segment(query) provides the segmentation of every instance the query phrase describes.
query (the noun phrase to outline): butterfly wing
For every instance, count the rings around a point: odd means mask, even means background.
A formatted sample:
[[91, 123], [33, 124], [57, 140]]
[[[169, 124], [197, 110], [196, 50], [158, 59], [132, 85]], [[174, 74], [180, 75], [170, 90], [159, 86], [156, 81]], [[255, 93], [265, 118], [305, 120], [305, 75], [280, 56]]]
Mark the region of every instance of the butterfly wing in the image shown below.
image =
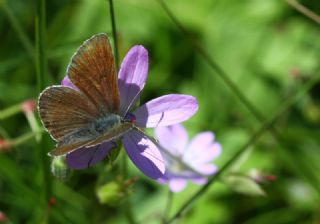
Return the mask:
[[[98, 34], [88, 40], [80, 47], [72, 58], [67, 70], [67, 74], [71, 81], [79, 90], [79, 91], [66, 87], [58, 86], [50, 87], [43, 91], [39, 98], [39, 107], [40, 115], [44, 125], [47, 129], [54, 139], [58, 141], [57, 148], [50, 153], [52, 155], [62, 155], [87, 145], [92, 142], [98, 144], [113, 139], [112, 134], [104, 137], [99, 137], [87, 136], [65, 144], [63, 140], [82, 129], [87, 127], [100, 117], [106, 116], [109, 114], [118, 114], [120, 101], [113, 55], [111, 47], [106, 34]], [[113, 130], [120, 133], [122, 129]]]
[[99, 110], [88, 99], [85, 95], [80, 92], [75, 90], [68, 87], [60, 86], [53, 86], [49, 87], [42, 92], [39, 98], [38, 106], [40, 116], [44, 126], [55, 140], [59, 142], [63, 140], [65, 136], [67, 136], [84, 127], [88, 126], [95, 119], [99, 116]]
[[49, 153], [50, 156], [61, 156], [71, 152], [77, 149], [87, 146], [91, 141], [92, 140], [85, 140], [87, 141], [82, 141], [66, 145], [59, 146], [54, 149], [51, 151]]
[[72, 144], [64, 145], [59, 146], [50, 152], [49, 155], [54, 156], [60, 156], [73, 151], [79, 148], [86, 147], [91, 147], [102, 143], [107, 141], [111, 141], [120, 137], [127, 132], [133, 128], [133, 124], [131, 123], [121, 123], [120, 125], [113, 128], [99, 137], [92, 140], [88, 140], [77, 142]]
[[105, 34], [97, 34], [88, 40], [80, 47], [72, 58], [71, 62], [68, 67], [67, 74], [73, 84], [77, 86], [81, 92], [83, 92], [95, 106], [99, 109], [102, 114], [112, 113], [119, 114], [119, 107], [120, 103], [116, 72], [115, 68], [114, 59], [109, 41]]

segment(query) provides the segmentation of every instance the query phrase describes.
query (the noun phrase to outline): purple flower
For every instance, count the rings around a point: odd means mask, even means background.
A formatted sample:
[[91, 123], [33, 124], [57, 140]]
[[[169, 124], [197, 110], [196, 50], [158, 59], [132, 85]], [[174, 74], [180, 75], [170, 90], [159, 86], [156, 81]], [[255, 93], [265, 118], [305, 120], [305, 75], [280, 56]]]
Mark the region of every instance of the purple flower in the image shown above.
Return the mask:
[[[136, 109], [135, 108], [147, 79], [148, 71], [148, 52], [143, 46], [134, 46], [127, 54], [121, 66], [118, 78], [118, 84], [120, 96], [120, 117], [131, 120], [139, 128], [151, 128], [161, 126], [166, 126], [178, 123], [188, 119], [193, 116], [198, 109], [198, 105], [197, 101], [193, 96], [177, 94], [173, 94], [165, 95], [150, 101]], [[134, 164], [146, 175], [151, 178], [156, 179], [160, 178], [165, 173], [165, 165], [159, 150], [157, 147], [143, 132], [133, 129], [122, 136], [122, 142], [127, 153]], [[115, 146], [115, 142], [107, 142], [90, 148], [81, 148], [74, 151], [67, 155], [66, 159], [69, 166], [74, 169], [82, 169], [92, 165], [104, 159], [111, 149]], [[79, 89], [71, 83], [69, 78], [65, 77], [61, 84], [75, 89]]]
[[160, 146], [162, 147], [163, 157], [165, 161], [166, 167], [165, 175], [158, 180], [161, 183], [168, 183], [171, 191], [176, 192], [182, 191], [185, 187], [188, 179], [197, 184], [204, 184], [207, 180], [207, 176], [214, 174], [217, 170], [216, 166], [210, 163], [213, 160], [219, 156], [221, 152], [221, 145], [214, 141], [214, 134], [211, 132], [204, 132], [197, 134], [188, 144], [188, 134], [184, 127], [180, 124], [167, 127], [159, 127], [155, 129], [156, 137], [158, 138]]

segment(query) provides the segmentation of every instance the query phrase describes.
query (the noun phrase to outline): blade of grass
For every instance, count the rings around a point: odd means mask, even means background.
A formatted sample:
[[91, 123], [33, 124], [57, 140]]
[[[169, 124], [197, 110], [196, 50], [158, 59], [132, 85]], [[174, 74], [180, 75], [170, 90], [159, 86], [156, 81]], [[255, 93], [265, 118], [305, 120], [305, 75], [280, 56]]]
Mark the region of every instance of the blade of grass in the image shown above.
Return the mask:
[[114, 46], [115, 60], [117, 72], [119, 69], [119, 59], [118, 42], [117, 33], [115, 17], [114, 9], [113, 0], [108, 0], [109, 2], [109, 9], [111, 21], [112, 29], [112, 33], [114, 42]]
[[45, 0], [37, 0], [37, 12], [35, 20], [35, 27], [36, 49], [36, 64], [37, 84], [38, 92], [40, 93], [44, 88], [47, 84], [46, 81], [47, 69], [47, 65], [46, 44], [46, 32], [45, 25], [46, 27], [45, 16]]
[[36, 201], [38, 197], [38, 196], [34, 191], [31, 186], [27, 185], [23, 182], [25, 170], [21, 169], [20, 167], [16, 165], [16, 162], [12, 160], [4, 154], [0, 156], [0, 164], [1, 162], [0, 170], [0, 174], [1, 180], [6, 182], [13, 186], [23, 195], [27, 195], [27, 200], [32, 199], [30, 200]]
[[15, 16], [12, 10], [9, 5], [8, 5], [6, 0], [2, 2], [2, 4], [4, 11], [8, 19], [17, 35], [26, 51], [29, 57], [34, 61], [35, 59], [34, 54], [35, 52], [34, 47], [31, 41], [24, 30], [23, 29], [21, 24], [17, 18], [17, 16]]
[[162, 223], [166, 224], [164, 223], [166, 223], [171, 211], [171, 209], [173, 202], [173, 198], [174, 194], [169, 188], [168, 191], [166, 206], [163, 214], [162, 221]]
[[315, 13], [298, 2], [299, 1], [293, 0], [286, 0], [286, 2], [302, 14], [319, 24], [320, 24], [320, 16]]
[[[37, 83], [38, 93], [45, 87], [47, 78], [47, 66], [46, 43], [46, 21], [45, 23], [46, 13], [45, 8], [46, 4], [46, 0], [37, 0], [37, 9], [35, 21], [36, 50], [36, 63]], [[45, 142], [43, 137], [37, 144], [37, 149], [39, 165], [39, 172], [41, 177], [39, 181], [40, 187], [43, 193], [43, 199], [46, 205], [49, 201], [52, 193], [51, 184], [51, 178], [49, 158], [47, 155], [47, 152]]]

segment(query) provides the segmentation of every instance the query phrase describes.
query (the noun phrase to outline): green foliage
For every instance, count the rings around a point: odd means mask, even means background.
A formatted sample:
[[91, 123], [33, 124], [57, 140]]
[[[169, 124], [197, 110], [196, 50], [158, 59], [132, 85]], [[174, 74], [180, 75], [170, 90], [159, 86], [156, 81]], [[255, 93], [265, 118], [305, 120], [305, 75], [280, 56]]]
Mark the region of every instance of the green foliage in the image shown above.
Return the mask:
[[[231, 0], [176, 0], [166, 2], [175, 15], [226, 73], [264, 117], [268, 118], [309, 80], [319, 76], [320, 40], [319, 25], [297, 12], [283, 1], [275, 0], [262, 1], [258, 0], [237, 1]], [[267, 130], [256, 144], [251, 146], [251, 152], [233, 172], [248, 173], [252, 168], [278, 177], [276, 181], [263, 185], [266, 197], [251, 197], [233, 192], [232, 186], [242, 186], [237, 191], [262, 195], [261, 187], [247, 177], [230, 180], [228, 172], [192, 206], [190, 212], [181, 218], [181, 223], [244, 223], [248, 224], [279, 223], [318, 223], [320, 198], [320, 137], [319, 81], [312, 89], [295, 103], [288, 112], [279, 118], [275, 125], [282, 138], [275, 139]], [[158, 223], [165, 208], [167, 187], [145, 178], [133, 166], [129, 164], [129, 178], [139, 176], [138, 180], [129, 183], [119, 177], [122, 162], [117, 158], [119, 150], [115, 150], [110, 158], [90, 169], [75, 171], [63, 182], [52, 175], [46, 176], [51, 182], [43, 180], [43, 166], [50, 163], [49, 158], [45, 165], [39, 155], [54, 148], [54, 142], [44, 133], [41, 145], [30, 135], [23, 143], [11, 148], [9, 152], [0, 152], [0, 209], [14, 223], [125, 223], [131, 212], [125, 209], [130, 198], [133, 215], [142, 223]], [[130, 47], [137, 44], [143, 44], [149, 51], [150, 63], [148, 82], [142, 95], [141, 102], [165, 94], [174, 92], [195, 95], [200, 103], [199, 112], [185, 124], [191, 136], [200, 131], [209, 130], [215, 132], [217, 141], [223, 145], [223, 154], [217, 161], [218, 167], [224, 165], [250, 137], [261, 124], [237, 97], [190, 43], [188, 39], [169, 18], [156, 1], [148, 0], [114, 0], [119, 40], [119, 51], [121, 60]], [[16, 0], [1, 0], [0, 5], [0, 138], [14, 140], [32, 131], [25, 116], [16, 109], [12, 115], [2, 119], [1, 112], [28, 99], [38, 97], [35, 59], [35, 2]], [[48, 72], [45, 80], [51, 84], [59, 84], [64, 75], [71, 56], [83, 41], [99, 32], [112, 33], [107, 0], [53, 1], [47, 0], [46, 13]], [[190, 184], [185, 191], [175, 195], [171, 215], [198, 189], [198, 185]], [[320, 12], [318, 0], [299, 1], [316, 12]], [[51, 206], [45, 198], [47, 183], [53, 192], [47, 196], [56, 198], [57, 203]], [[112, 161], [112, 169], [106, 168], [106, 162]], [[55, 168], [65, 168], [59, 160]], [[223, 178], [229, 178], [227, 186]]]

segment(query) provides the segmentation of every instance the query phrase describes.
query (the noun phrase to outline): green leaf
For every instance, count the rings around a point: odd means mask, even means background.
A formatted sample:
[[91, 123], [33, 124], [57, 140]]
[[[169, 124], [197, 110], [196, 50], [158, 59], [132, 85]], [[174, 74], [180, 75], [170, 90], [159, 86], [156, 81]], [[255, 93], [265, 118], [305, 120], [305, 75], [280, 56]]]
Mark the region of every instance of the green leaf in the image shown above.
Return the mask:
[[251, 178], [244, 175], [237, 175], [231, 174], [233, 175], [229, 175], [223, 178], [223, 182], [236, 192], [252, 196], [266, 196], [266, 194], [265, 192], [258, 183]]

